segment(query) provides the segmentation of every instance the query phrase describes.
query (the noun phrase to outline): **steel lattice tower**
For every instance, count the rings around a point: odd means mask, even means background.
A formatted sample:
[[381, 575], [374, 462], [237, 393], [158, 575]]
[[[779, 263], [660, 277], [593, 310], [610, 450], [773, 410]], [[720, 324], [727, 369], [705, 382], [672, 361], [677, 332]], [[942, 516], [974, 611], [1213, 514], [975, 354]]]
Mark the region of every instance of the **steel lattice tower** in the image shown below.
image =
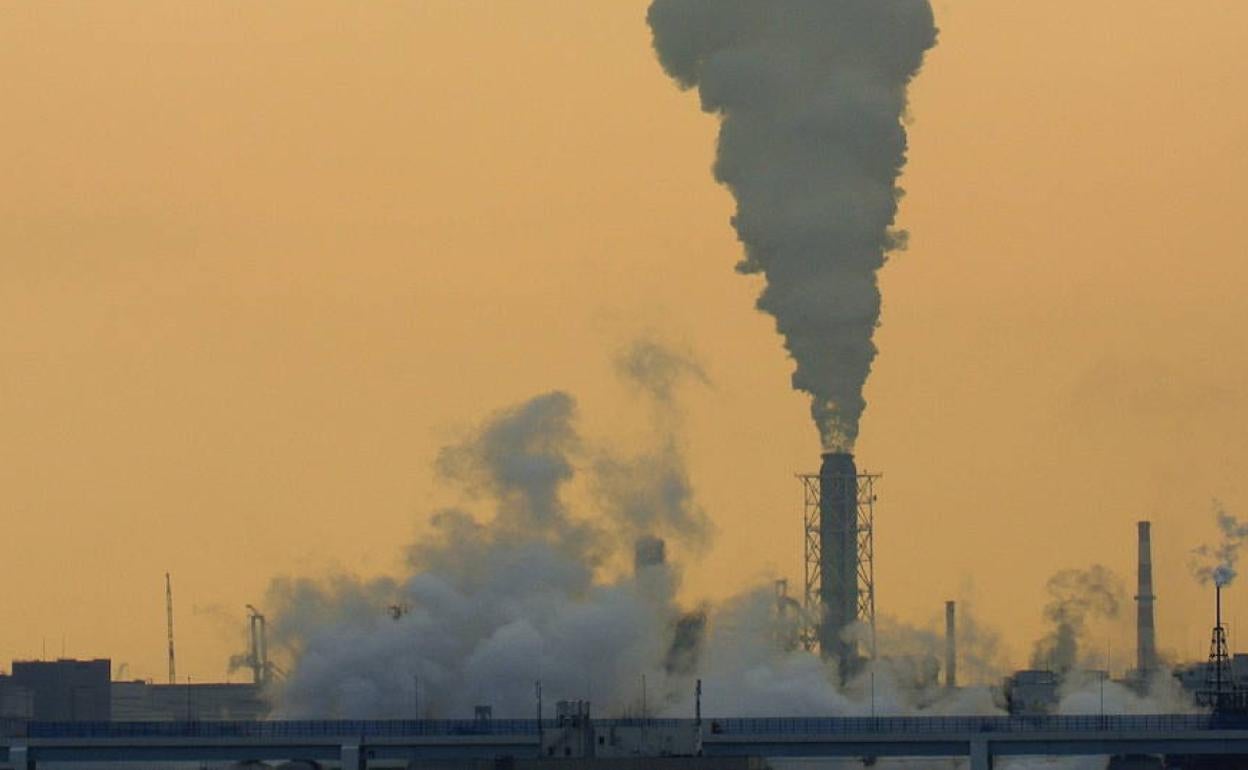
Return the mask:
[[1221, 616], [1221, 585], [1216, 585], [1216, 620], [1211, 637], [1210, 652], [1206, 674], [1206, 692], [1207, 704], [1216, 710], [1221, 710], [1226, 707], [1230, 691], [1234, 689], [1230, 667], [1230, 658], [1224, 629]]
[[[798, 474], [803, 490], [804, 565], [803, 617], [800, 634], [800, 643], [807, 651], [815, 651], [819, 646], [819, 623], [824, 614], [821, 599], [821, 572], [823, 565], [823, 546], [821, 532], [821, 511], [822, 483], [820, 474]], [[870, 632], [870, 659], [876, 658], [876, 616], [875, 612], [873, 524], [874, 520], [875, 487], [882, 474], [857, 473], [856, 482], [857, 525], [856, 530], [857, 549], [857, 620], [866, 624]]]

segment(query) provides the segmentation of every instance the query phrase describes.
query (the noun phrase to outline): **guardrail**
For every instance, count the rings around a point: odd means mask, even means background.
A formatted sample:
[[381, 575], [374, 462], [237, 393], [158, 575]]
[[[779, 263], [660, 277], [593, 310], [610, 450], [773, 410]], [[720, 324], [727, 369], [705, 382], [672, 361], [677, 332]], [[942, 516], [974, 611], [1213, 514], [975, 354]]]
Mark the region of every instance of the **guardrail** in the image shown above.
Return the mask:
[[[1248, 715], [1161, 714], [1157, 715], [1103, 715], [872, 717], [712, 718], [703, 720], [703, 734], [714, 736], [889, 734], [1090, 732], [1151, 733], [1167, 731], [1248, 730]], [[489, 736], [494, 735], [537, 736], [540, 727], [536, 719], [492, 719], [488, 720], [319, 720], [120, 722], [28, 722], [15, 734], [33, 738], [242, 738], [273, 739], [333, 737]], [[614, 727], [693, 728], [694, 720], [670, 719], [593, 719], [596, 730]], [[554, 720], [542, 720], [542, 729], [554, 729], [560, 725]]]
[[315, 720], [227, 721], [126, 722], [28, 722], [24, 735], [31, 738], [244, 738], [276, 739], [356, 736], [369, 737], [508, 735], [538, 735], [537, 720], [492, 719], [488, 720]]
[[917, 717], [738, 718], [709, 719], [709, 733], [731, 735], [858, 734], [1074, 732], [1131, 732], [1184, 731], [1226, 729], [1248, 730], [1248, 715], [1174, 714], [1142, 715], [1051, 715], [983, 717], [948, 716]]

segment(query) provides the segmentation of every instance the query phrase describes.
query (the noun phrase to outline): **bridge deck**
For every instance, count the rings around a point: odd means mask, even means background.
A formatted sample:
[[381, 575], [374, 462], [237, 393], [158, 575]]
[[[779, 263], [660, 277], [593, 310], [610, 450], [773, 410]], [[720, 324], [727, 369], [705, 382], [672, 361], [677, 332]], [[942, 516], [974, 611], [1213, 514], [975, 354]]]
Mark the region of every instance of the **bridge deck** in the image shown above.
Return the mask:
[[[1248, 754], [1248, 717], [1226, 717], [1203, 714], [1174, 715], [1114, 715], [1019, 717], [919, 717], [713, 718], [701, 722], [702, 752], [709, 756], [880, 757], [970, 756], [973, 768], [990, 768], [992, 756], [1142, 754]], [[163, 722], [27, 723], [0, 740], [0, 761], [30, 768], [36, 761], [131, 761], [316, 759], [354, 766], [344, 758], [490, 759], [500, 757], [537, 757], [541, 731], [560, 728], [555, 721], [517, 720], [456, 721], [452, 720], [276, 721], [256, 722]], [[597, 731], [615, 727], [696, 728], [692, 720], [594, 720]]]

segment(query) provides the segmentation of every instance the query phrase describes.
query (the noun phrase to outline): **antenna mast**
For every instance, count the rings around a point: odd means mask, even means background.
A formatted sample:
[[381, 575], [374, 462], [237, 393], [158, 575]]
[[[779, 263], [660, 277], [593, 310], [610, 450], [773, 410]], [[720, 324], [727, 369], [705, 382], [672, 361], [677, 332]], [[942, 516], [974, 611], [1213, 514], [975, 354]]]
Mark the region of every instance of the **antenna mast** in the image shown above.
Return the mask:
[[168, 658], [168, 680], [169, 684], [176, 684], [175, 650], [174, 643], [173, 618], [173, 603], [170, 574], [167, 572], [165, 576], [166, 580], [166, 604], [167, 626]]

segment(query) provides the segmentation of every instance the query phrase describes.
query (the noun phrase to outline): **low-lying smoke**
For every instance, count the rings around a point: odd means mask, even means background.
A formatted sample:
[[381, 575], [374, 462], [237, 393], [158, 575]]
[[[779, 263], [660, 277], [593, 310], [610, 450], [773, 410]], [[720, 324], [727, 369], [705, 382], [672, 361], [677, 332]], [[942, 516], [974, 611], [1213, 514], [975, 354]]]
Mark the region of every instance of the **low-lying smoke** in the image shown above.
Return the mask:
[[[550, 392], [492, 415], [473, 435], [441, 452], [436, 465], [443, 478], [463, 489], [471, 500], [489, 505], [490, 515], [481, 518], [457, 507], [434, 514], [430, 534], [408, 548], [408, 573], [400, 578], [363, 581], [340, 575], [328, 581], [284, 580], [275, 582], [270, 597], [275, 638], [293, 652], [293, 670], [280, 690], [280, 711], [286, 715], [397, 716], [463, 715], [475, 704], [490, 703], [499, 715], [531, 715], [533, 682], [540, 679], [553, 697], [597, 699], [603, 708], [628, 708], [642, 673], [656, 684], [658, 704], [693, 666], [704, 625], [674, 603], [679, 572], [666, 560], [664, 538], [677, 545], [702, 543], [709, 528], [704, 512], [695, 504], [679, 445], [662, 416], [683, 379], [706, 379], [694, 362], [654, 343], [640, 343], [623, 354], [620, 370], [652, 400], [656, 417], [652, 450], [624, 457], [590, 445], [577, 431], [575, 399], [563, 392]], [[568, 504], [567, 488], [589, 466], [600, 514], [588, 517]], [[637, 569], [615, 579], [603, 579], [604, 570], [625, 548], [636, 549]], [[408, 608], [396, 616], [385, 611], [389, 605]]]
[[1053, 625], [1051, 631], [1036, 643], [1032, 656], [1032, 667], [1066, 673], [1080, 667], [1079, 646], [1089, 620], [1117, 618], [1125, 596], [1124, 583], [1111, 571], [1102, 565], [1094, 565], [1086, 570], [1076, 569], [1063, 570], [1053, 575], [1045, 586], [1050, 599], [1044, 609], [1045, 619]]
[[1215, 500], [1213, 506], [1221, 541], [1215, 545], [1203, 545], [1193, 550], [1191, 566], [1194, 576], [1203, 584], [1213, 583], [1223, 587], [1231, 584], [1237, 575], [1236, 566], [1241, 548], [1248, 537], [1248, 522], [1242, 522], [1228, 512], [1219, 501]]
[[[341, 574], [324, 579], [288, 578], [273, 581], [268, 606], [274, 653], [285, 651], [288, 676], [276, 691], [279, 716], [363, 718], [464, 717], [478, 704], [490, 704], [497, 716], [532, 716], [534, 682], [540, 679], [547, 700], [586, 699], [603, 715], [637, 713], [642, 677], [647, 681], [647, 711], [651, 715], [691, 716], [695, 681], [702, 678], [706, 714], [774, 715], [853, 714], [909, 712], [934, 705], [912, 660], [901, 655], [880, 661], [842, 689], [831, 666], [793, 643], [791, 607], [781, 612], [771, 582], [721, 603], [685, 605], [677, 599], [680, 571], [675, 558], [706, 546], [710, 519], [696, 503], [671, 413], [684, 382], [706, 380], [694, 363], [649, 342], [625, 351], [619, 370], [652, 403], [653, 433], [648, 451], [622, 457], [578, 434], [576, 401], [563, 392], [551, 392], [493, 414], [472, 434], [439, 454], [437, 468], [487, 514], [452, 507], [433, 514], [429, 533], [408, 548], [405, 574], [368, 581]], [[983, 713], [995, 711], [985, 690], [957, 693], [960, 710]], [[590, 509], [575, 504], [572, 486], [589, 491]], [[620, 473], [620, 467], [656, 468], [659, 473]], [[887, 628], [880, 643], [891, 644]]]
[[737, 270], [767, 277], [757, 307], [772, 315], [796, 366], [792, 385], [810, 395], [812, 415], [827, 451], [851, 451], [865, 404], [862, 390], [876, 352], [872, 338], [881, 310], [876, 274], [887, 252], [904, 248], [907, 236], [893, 226], [901, 191], [896, 182], [905, 161], [907, 140], [903, 121], [907, 86], [937, 36], [929, 0], [653, 0], [647, 15], [660, 65], [683, 88], [698, 88], [703, 109], [722, 118], [714, 174], [735, 196], [738, 208], [732, 222], [746, 250]]

